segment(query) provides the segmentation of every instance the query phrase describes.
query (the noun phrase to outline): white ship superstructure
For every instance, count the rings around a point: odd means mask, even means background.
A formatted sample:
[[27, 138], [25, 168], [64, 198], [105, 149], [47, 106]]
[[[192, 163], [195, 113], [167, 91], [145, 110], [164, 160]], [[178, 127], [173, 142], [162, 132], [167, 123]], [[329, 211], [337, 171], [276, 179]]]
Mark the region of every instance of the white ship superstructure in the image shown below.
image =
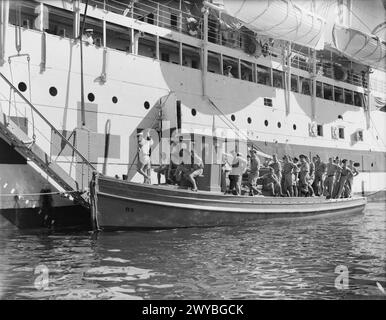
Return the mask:
[[[147, 127], [160, 131], [179, 129], [185, 132], [216, 132], [225, 139], [247, 139], [268, 154], [312, 155], [319, 154], [325, 161], [330, 156], [344, 157], [359, 163], [360, 175], [355, 178], [354, 192], [372, 192], [386, 188], [386, 124], [385, 41], [380, 37], [381, 23], [372, 19], [380, 27], [369, 25], [379, 36], [356, 29], [363, 1], [257, 1], [267, 7], [237, 7], [242, 1], [146, 1], [5, 1], [1, 1], [0, 71], [39, 112], [101, 172], [109, 176], [126, 176], [133, 181], [140, 181], [134, 164], [137, 151], [136, 133]], [[37, 117], [6, 81], [0, 80], [0, 100], [2, 113], [10, 119], [71, 176], [79, 182], [88, 177], [78, 157], [44, 121]], [[22, 157], [5, 142], [0, 140], [0, 195], [39, 193], [48, 177]], [[0, 203], [2, 210], [32, 208], [38, 205], [38, 197], [20, 198], [3, 196]], [[365, 9], [375, 15], [386, 12], [381, 1], [375, 1]], [[67, 206], [70, 202], [56, 195], [55, 206]], [[93, 30], [92, 39], [82, 37], [82, 30]], [[81, 68], [80, 34], [83, 40], [83, 74]], [[80, 100], [83, 83], [85, 103]], [[210, 143], [203, 138], [203, 145]]]

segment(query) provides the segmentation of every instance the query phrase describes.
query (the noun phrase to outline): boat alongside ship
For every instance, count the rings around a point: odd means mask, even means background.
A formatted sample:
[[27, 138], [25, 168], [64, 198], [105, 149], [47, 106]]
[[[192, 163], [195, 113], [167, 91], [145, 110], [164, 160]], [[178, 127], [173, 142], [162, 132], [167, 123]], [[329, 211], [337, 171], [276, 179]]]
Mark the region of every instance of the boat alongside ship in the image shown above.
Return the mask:
[[92, 215], [95, 227], [102, 230], [131, 229], [159, 229], [197, 227], [210, 227], [242, 225], [247, 223], [252, 224], [264, 219], [285, 219], [342, 215], [351, 215], [363, 213], [366, 203], [366, 198], [360, 197], [327, 200], [323, 197], [297, 198], [236, 196], [204, 191], [193, 192], [189, 190], [179, 189], [173, 186], [146, 185], [95, 175], [91, 192], [92, 198]]
[[[353, 193], [365, 195], [386, 188], [385, 101], [384, 61], [385, 45], [381, 39], [355, 29], [356, 14], [365, 16], [366, 8], [351, 2], [332, 1], [328, 7], [296, 1], [263, 1], [264, 10], [252, 1], [242, 8], [239, 1], [114, 1], [1, 1], [0, 70], [4, 80], [0, 85], [0, 115], [3, 127], [0, 145], [0, 211], [5, 218], [20, 227], [37, 226], [41, 220], [41, 191], [47, 183], [53, 194], [53, 208], [64, 225], [79, 221], [72, 217], [78, 208], [83, 221], [90, 208], [82, 202], [91, 181], [91, 171], [99, 172], [91, 206], [96, 205], [92, 222], [104, 227], [178, 227], [232, 224], [270, 217], [298, 217], [363, 211], [366, 200], [361, 197], [344, 200], [233, 197], [218, 194], [218, 168], [212, 172], [206, 160], [208, 191], [190, 192], [162, 186], [146, 186], [136, 183], [141, 180], [136, 171], [137, 133], [148, 128], [161, 138], [152, 151], [152, 161], [155, 166], [162, 164], [155, 156], [162, 153], [162, 139], [170, 140], [177, 130], [200, 140], [202, 158], [212, 147], [213, 139], [224, 139], [223, 152], [237, 150], [250, 143], [266, 154], [319, 155], [325, 160], [332, 155], [350, 159], [359, 164], [360, 175], [355, 178]], [[80, 49], [82, 32], [92, 28], [95, 37]], [[380, 12], [385, 8], [374, 0], [375, 8]], [[338, 10], [337, 21], [332, 16]], [[374, 18], [371, 25], [380, 23]], [[121, 180], [107, 177], [126, 177]]]

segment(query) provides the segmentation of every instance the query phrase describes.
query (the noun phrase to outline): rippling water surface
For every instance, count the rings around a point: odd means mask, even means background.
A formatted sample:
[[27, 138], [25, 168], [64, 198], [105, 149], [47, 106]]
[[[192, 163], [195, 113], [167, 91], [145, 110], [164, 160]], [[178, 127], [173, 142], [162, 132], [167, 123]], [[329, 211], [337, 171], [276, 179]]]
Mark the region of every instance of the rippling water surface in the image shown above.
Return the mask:
[[[251, 226], [140, 232], [114, 232], [95, 235], [86, 232], [66, 233], [20, 231], [12, 228], [0, 229], [0, 299], [233, 299], [309, 299], [386, 298], [381, 288], [386, 288], [386, 207], [384, 201], [367, 204], [366, 214], [362, 215], [286, 221], [265, 221]], [[336, 278], [335, 268], [340, 265], [347, 267], [349, 276], [348, 288], [339, 291], [334, 285]]]

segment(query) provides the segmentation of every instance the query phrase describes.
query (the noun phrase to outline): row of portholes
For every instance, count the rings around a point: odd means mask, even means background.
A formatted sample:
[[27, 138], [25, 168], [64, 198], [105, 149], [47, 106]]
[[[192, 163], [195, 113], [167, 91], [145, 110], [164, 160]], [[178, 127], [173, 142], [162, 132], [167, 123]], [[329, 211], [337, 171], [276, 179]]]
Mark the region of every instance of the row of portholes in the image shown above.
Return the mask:
[[[20, 92], [24, 92], [27, 90], [27, 86], [26, 83], [22, 82], [19, 82], [18, 87], [18, 88]], [[49, 91], [50, 95], [54, 97], [57, 96], [58, 92], [57, 88], [53, 86], [49, 88]], [[87, 96], [87, 97], [90, 103], [95, 101], [95, 96], [93, 93], [89, 93]], [[145, 109], [149, 109], [150, 107], [150, 103], [147, 101], [144, 102], [144, 107]], [[112, 102], [115, 104], [119, 103], [118, 102], [118, 98], [115, 96], [112, 97]]]
[[[196, 116], [197, 112], [196, 109], [193, 108], [191, 111], [192, 115], [195, 116]], [[251, 117], [248, 117], [247, 120], [248, 124], [251, 124], [252, 122], [252, 121]], [[231, 115], [231, 120], [234, 122], [236, 119], [235, 115]], [[265, 120], [264, 123], [265, 126], [267, 127], [269, 124], [268, 120]], [[282, 126], [281, 122], [278, 122], [277, 125], [278, 128], [281, 128]], [[293, 130], [296, 130], [297, 128], [296, 124], [293, 124]]]

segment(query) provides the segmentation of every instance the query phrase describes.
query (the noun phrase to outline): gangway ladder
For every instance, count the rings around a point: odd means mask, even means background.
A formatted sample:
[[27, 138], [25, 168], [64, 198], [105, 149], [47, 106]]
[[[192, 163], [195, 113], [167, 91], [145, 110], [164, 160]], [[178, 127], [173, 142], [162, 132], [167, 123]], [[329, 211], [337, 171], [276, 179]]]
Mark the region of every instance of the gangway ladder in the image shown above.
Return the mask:
[[[0, 115], [0, 137], [9, 144], [26, 159], [30, 160], [35, 164], [66, 192], [71, 193], [72, 197], [81, 205], [89, 209], [90, 205], [89, 201], [84, 195], [84, 190], [80, 190], [78, 182], [74, 179], [61, 167], [41, 148], [15, 123], [9, 118], [7, 121], [7, 116], [1, 110]], [[96, 170], [94, 166], [62, 135], [37, 109], [0, 71], [0, 76], [9, 86], [32, 110], [32, 112], [45, 122], [55, 134], [59, 136], [66, 145], [82, 160], [82, 164], [86, 165], [87, 169], [95, 172]]]

